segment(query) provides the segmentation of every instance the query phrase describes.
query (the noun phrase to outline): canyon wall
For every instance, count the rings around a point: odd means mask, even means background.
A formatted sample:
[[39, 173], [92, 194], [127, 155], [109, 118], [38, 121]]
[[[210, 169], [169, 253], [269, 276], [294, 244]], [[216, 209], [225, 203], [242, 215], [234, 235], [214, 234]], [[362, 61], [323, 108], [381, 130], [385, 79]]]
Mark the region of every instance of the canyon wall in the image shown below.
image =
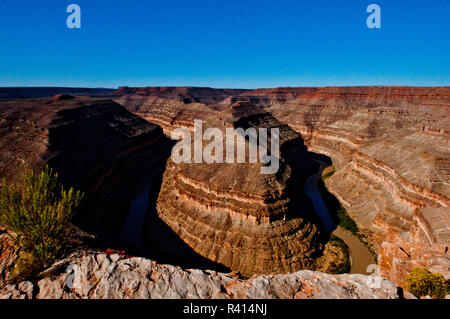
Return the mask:
[[75, 223], [83, 229], [98, 236], [102, 241], [109, 242], [116, 240], [125, 220], [139, 180], [144, 172], [158, 166], [164, 166], [173, 143], [164, 136], [160, 127], [150, 123], [131, 113], [118, 104], [108, 100], [84, 97], [68, 99], [20, 99], [0, 101], [0, 144], [2, 151], [0, 155], [0, 176], [6, 178], [6, 182], [17, 182], [26, 169], [40, 169], [47, 163], [59, 174], [59, 180], [68, 187], [74, 187], [86, 193], [83, 209], [76, 216]]
[[397, 284], [403, 284], [405, 276], [413, 267], [424, 267], [444, 274], [449, 277], [450, 261], [446, 251], [450, 241], [450, 184], [450, 150], [449, 146], [450, 120], [450, 88], [423, 88], [324, 88], [284, 104], [271, 104], [270, 108], [276, 117], [285, 121], [302, 134], [310, 150], [329, 155], [333, 160], [336, 172], [326, 183], [329, 190], [336, 196], [366, 235], [378, 254], [378, 263], [384, 276]]
[[[247, 277], [258, 274], [294, 272], [300, 269], [320, 269], [325, 258], [321, 258], [328, 236], [322, 230], [318, 219], [309, 201], [302, 190], [310, 169], [314, 167], [312, 160], [314, 155], [306, 151], [299, 134], [286, 125], [280, 123], [268, 113], [259, 113], [247, 104], [244, 109], [238, 103], [230, 106], [228, 115], [244, 110], [250, 114], [240, 114], [234, 118], [228, 116], [224, 125], [218, 126], [217, 118], [212, 119], [213, 127], [220, 128], [225, 136], [225, 126], [249, 128], [266, 128], [277, 127], [280, 131], [280, 145], [281, 151], [278, 171], [274, 174], [261, 174], [262, 163], [188, 163], [175, 163], [170, 159], [167, 165], [157, 204], [158, 216], [177, 233], [180, 238], [201, 255]], [[247, 160], [250, 141], [245, 140]], [[203, 128], [212, 127], [206, 121]], [[226, 146], [223, 154], [225, 159]], [[224, 118], [221, 113], [219, 118]]]
[[90, 88], [50, 87], [0, 87], [0, 100], [6, 100], [18, 98], [22, 99], [25, 98], [48, 98], [58, 94], [68, 94], [78, 96], [86, 96], [91, 95], [95, 96], [106, 95], [113, 95], [115, 90], [111, 89], [99, 88]]
[[[250, 90], [231, 93], [217, 90], [214, 99], [184, 99], [184, 92], [166, 94], [160, 89], [139, 89], [146, 94], [126, 92], [115, 100], [137, 115], [161, 126], [167, 135], [176, 127], [192, 128], [194, 119], [210, 120], [211, 125], [225, 125], [229, 116], [229, 108], [236, 103], [269, 113], [280, 122], [301, 134], [308, 151], [327, 155], [331, 158], [336, 172], [326, 183], [327, 188], [335, 195], [358, 225], [378, 255], [378, 261], [383, 275], [397, 284], [402, 284], [406, 273], [413, 267], [418, 266], [441, 272], [449, 278], [450, 259], [447, 255], [447, 248], [450, 242], [449, 204], [450, 152], [449, 145], [450, 123], [450, 87], [423, 88], [409, 87], [330, 87], [326, 88], [283, 88]], [[201, 87], [195, 93], [201, 96]], [[212, 94], [208, 88], [207, 96]]]

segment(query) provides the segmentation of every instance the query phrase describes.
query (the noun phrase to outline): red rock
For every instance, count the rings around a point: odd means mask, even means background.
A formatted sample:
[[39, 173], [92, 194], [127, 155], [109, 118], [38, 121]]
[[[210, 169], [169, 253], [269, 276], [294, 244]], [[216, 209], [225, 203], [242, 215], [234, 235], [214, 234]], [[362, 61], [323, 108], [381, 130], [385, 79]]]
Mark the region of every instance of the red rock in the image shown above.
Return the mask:
[[54, 95], [52, 99], [55, 101], [59, 101], [68, 100], [74, 99], [74, 96], [66, 94], [56, 94], [58, 95]]

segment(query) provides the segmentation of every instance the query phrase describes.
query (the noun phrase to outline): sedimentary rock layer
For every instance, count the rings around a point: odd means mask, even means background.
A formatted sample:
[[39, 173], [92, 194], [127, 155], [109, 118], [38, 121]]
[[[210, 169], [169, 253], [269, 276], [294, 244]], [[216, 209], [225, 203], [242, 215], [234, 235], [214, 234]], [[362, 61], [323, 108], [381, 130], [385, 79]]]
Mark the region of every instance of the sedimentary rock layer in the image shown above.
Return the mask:
[[[273, 105], [273, 114], [286, 121], [303, 136], [310, 150], [330, 155], [337, 172], [327, 181], [327, 187], [335, 195], [370, 238], [379, 256], [379, 262], [383, 274], [397, 284], [403, 284], [405, 275], [416, 265], [449, 275], [450, 261], [446, 255], [446, 248], [450, 242], [450, 229], [448, 221], [450, 213], [449, 205], [450, 159], [449, 138], [450, 88], [364, 88], [354, 90], [333, 88], [320, 90], [315, 96], [305, 98], [288, 105]], [[425, 211], [433, 215], [431, 224], [424, 216]], [[433, 236], [434, 231], [439, 231], [440, 236]], [[424, 227], [418, 227], [419, 220]]]
[[40, 169], [44, 164], [48, 164], [58, 172], [60, 180], [68, 186], [80, 189], [86, 193], [85, 210], [77, 215], [77, 222], [86, 229], [107, 239], [115, 238], [128, 214], [128, 209], [140, 176], [147, 170], [159, 165], [163, 166], [170, 153], [171, 143], [162, 133], [161, 128], [134, 115], [113, 101], [80, 97], [70, 100], [48, 99], [29, 99], [5, 100], [0, 102], [0, 146], [2, 150], [0, 157], [0, 176], [6, 178], [8, 183], [18, 181], [26, 169]]
[[332, 158], [336, 173], [327, 180], [327, 187], [339, 200], [364, 233], [378, 254], [382, 273], [398, 284], [402, 284], [406, 273], [414, 266], [420, 266], [444, 273], [448, 278], [450, 262], [446, 252], [450, 242], [449, 214], [450, 182], [450, 150], [449, 145], [450, 123], [450, 87], [423, 88], [419, 87], [326, 87], [322, 88], [285, 88], [248, 90], [237, 95], [233, 94], [213, 103], [207, 103], [183, 101], [182, 97], [150, 94], [145, 95], [125, 94], [117, 100], [135, 113], [162, 126], [166, 134], [178, 127], [192, 128], [193, 119], [207, 119], [226, 122], [227, 115], [225, 110], [235, 103], [248, 103], [270, 114], [301, 134], [309, 151], [324, 154]]
[[[248, 128], [266, 128], [277, 127], [280, 133], [280, 147], [279, 170], [273, 174], [261, 174], [262, 163], [215, 163], [211, 164], [199, 163], [175, 163], [170, 159], [167, 165], [157, 204], [158, 216], [177, 233], [181, 239], [201, 255], [245, 276], [260, 274], [290, 272], [302, 269], [318, 269], [318, 260], [322, 253], [327, 236], [320, 233], [320, 224], [309, 201], [305, 197], [301, 187], [313, 166], [312, 161], [314, 154], [308, 153], [301, 141], [300, 135], [287, 126], [280, 123], [268, 113], [259, 113], [248, 104], [245, 110], [239, 103], [231, 106], [227, 117], [218, 117], [227, 120], [219, 127], [225, 132], [226, 126]], [[250, 142], [245, 140], [247, 151]]]

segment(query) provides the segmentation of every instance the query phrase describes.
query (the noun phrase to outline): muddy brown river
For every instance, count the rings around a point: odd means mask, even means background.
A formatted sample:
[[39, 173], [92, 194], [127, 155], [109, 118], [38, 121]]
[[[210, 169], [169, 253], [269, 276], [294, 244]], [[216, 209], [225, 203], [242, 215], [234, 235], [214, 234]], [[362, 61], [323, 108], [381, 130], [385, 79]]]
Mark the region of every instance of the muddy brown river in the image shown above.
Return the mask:
[[348, 247], [351, 261], [351, 266], [350, 273], [371, 274], [371, 272], [367, 272], [367, 268], [372, 264], [376, 264], [373, 256], [370, 251], [358, 238], [348, 231], [337, 225], [332, 220], [331, 215], [325, 203], [322, 198], [318, 185], [324, 168], [321, 164], [320, 168], [316, 174], [310, 176], [305, 183], [305, 191], [307, 195], [311, 200], [318, 215], [322, 221], [324, 228], [329, 231], [337, 237], [343, 240]]

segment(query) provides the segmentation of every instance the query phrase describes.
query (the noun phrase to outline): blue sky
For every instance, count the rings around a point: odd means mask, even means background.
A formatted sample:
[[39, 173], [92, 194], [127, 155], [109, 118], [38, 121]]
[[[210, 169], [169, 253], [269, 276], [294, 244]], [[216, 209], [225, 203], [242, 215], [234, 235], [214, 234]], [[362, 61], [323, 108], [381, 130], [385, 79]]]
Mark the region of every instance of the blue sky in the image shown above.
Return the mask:
[[[287, 86], [369, 85], [416, 85], [421, 86], [450, 85], [450, 0], [444, 0], [341, 0], [271, 0], [39, 0], [0, 0], [0, 86], [84, 86], [93, 87], [144, 86], [199, 86], [248, 88]], [[81, 6], [82, 13], [82, 28], [77, 30], [66, 28], [66, 7], [73, 2]], [[381, 7], [382, 29], [368, 29], [366, 7], [374, 2]]]

